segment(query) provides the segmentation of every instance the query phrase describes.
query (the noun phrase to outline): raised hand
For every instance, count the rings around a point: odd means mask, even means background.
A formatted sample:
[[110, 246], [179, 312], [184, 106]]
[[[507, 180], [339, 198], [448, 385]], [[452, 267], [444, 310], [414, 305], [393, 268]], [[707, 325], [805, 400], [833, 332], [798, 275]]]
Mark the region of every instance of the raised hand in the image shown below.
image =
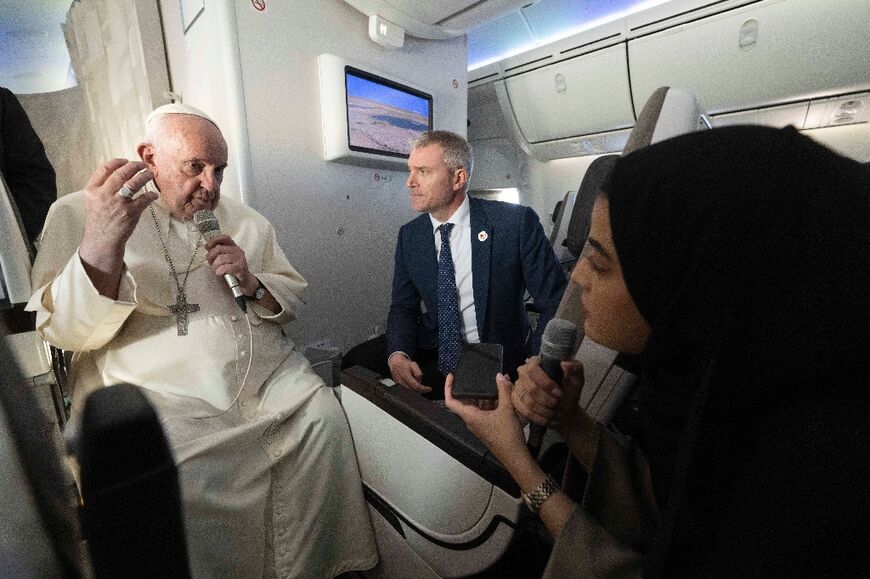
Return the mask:
[[100, 293], [116, 300], [122, 270], [125, 246], [146, 207], [158, 197], [157, 193], [146, 191], [134, 198], [118, 194], [124, 187], [134, 195], [154, 176], [145, 167], [145, 163], [118, 159], [113, 159], [92, 174], [83, 192], [85, 212], [85, 225], [83, 238], [79, 248], [79, 256], [86, 271]]

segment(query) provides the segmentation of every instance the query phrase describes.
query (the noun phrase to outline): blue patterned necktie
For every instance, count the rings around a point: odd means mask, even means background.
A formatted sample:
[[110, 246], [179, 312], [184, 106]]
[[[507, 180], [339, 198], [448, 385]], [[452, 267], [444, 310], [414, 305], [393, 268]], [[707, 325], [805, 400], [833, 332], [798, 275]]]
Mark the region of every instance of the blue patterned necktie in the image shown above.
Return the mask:
[[438, 305], [438, 370], [445, 375], [456, 370], [460, 354], [462, 350], [462, 339], [460, 331], [460, 323], [458, 297], [458, 291], [456, 286], [454, 266], [449, 242], [450, 234], [454, 224], [450, 223], [444, 223], [439, 228], [441, 235], [441, 248], [438, 263], [438, 285], [437, 289]]

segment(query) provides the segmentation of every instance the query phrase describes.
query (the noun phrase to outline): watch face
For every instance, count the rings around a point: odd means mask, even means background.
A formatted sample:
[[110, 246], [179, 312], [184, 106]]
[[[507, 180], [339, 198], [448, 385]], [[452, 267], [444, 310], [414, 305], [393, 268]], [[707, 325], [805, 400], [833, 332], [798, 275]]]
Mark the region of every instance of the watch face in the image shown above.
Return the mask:
[[256, 300], [262, 299], [266, 292], [266, 288], [261, 284], [255, 291], [254, 296]]

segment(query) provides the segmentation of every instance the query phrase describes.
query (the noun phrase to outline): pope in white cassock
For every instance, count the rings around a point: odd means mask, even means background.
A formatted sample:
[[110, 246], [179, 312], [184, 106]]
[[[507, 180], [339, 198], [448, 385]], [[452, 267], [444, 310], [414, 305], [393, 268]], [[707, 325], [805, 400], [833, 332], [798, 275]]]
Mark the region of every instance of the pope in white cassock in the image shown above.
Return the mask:
[[[146, 120], [146, 141], [137, 147], [142, 163], [115, 158], [93, 174], [84, 190], [60, 198], [50, 209], [32, 276], [35, 289], [27, 309], [37, 312], [37, 329], [52, 345], [72, 352], [73, 425], [89, 391], [125, 382], [142, 386], [159, 413], [178, 464], [191, 569], [195, 577], [327, 577], [376, 565], [377, 557], [349, 429], [339, 402], [294, 347], [281, 326], [293, 319], [306, 283], [290, 264], [276, 241], [275, 230], [262, 215], [234, 200], [220, 198], [220, 185], [228, 159], [227, 146], [217, 125], [202, 112], [186, 105], [166, 105], [155, 110]], [[205, 240], [192, 221], [194, 212], [205, 209], [213, 211], [223, 233]], [[223, 276], [234, 274], [247, 298], [247, 315], [237, 306]], [[142, 187], [152, 180], [158, 193]]]

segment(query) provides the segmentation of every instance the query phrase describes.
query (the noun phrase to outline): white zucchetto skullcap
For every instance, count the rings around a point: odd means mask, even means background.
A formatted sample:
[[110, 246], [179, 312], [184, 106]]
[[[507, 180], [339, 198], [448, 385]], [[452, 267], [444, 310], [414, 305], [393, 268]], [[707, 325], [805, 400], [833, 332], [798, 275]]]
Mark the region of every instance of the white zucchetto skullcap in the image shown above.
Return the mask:
[[180, 114], [196, 116], [205, 119], [219, 129], [214, 120], [201, 110], [189, 105], [178, 103], [173, 103], [160, 106], [152, 111], [147, 117], [145, 122], [146, 130], [152, 121], [161, 116], [173, 114]]

